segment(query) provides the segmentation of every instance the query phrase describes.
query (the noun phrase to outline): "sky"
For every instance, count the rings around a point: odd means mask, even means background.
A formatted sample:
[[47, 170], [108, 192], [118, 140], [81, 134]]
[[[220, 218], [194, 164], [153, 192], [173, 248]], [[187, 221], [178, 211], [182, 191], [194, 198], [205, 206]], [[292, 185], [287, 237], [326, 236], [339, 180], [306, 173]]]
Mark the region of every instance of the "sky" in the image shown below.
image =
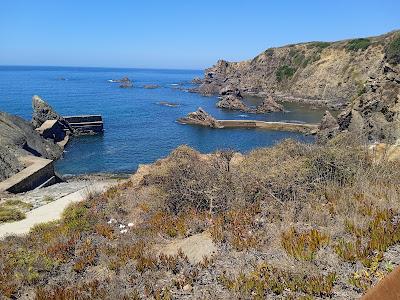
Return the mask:
[[329, 41], [382, 34], [400, 28], [400, 0], [363, 0], [307, 1], [217, 0], [140, 0], [0, 0], [0, 65], [88, 66], [103, 67], [164, 68], [187, 69], [202, 69], [212, 65], [219, 59], [238, 61], [251, 58], [268, 48], [293, 43], [309, 41]]

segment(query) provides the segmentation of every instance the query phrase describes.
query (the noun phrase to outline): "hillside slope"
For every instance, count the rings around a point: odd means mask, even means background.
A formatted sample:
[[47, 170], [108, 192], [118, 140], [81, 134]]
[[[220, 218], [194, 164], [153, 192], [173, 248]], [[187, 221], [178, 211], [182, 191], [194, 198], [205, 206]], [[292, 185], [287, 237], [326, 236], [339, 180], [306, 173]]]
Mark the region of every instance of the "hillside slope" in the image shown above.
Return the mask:
[[233, 86], [245, 94], [261, 96], [272, 96], [277, 100], [295, 101], [326, 105], [340, 109], [345, 109], [339, 118], [340, 131], [358, 131], [366, 136], [371, 141], [384, 141], [394, 142], [400, 138], [399, 114], [400, 92], [400, 31], [395, 31], [381, 36], [333, 42], [310, 42], [268, 49], [251, 60], [240, 62], [229, 62], [222, 60], [218, 61], [216, 65], [206, 70], [204, 79], [196, 91], [205, 95], [217, 94], [226, 87]]

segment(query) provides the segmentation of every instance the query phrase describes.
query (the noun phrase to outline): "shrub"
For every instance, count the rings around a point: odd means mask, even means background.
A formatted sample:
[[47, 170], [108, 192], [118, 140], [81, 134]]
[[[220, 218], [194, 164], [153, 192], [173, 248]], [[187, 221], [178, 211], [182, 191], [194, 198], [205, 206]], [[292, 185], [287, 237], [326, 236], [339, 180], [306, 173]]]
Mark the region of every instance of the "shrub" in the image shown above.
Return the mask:
[[26, 217], [25, 214], [18, 209], [17, 208], [13, 208], [2, 206], [0, 208], [0, 223], [3, 222], [9, 222], [21, 220], [25, 218]]
[[399, 64], [400, 62], [400, 34], [398, 34], [395, 38], [395, 39], [390, 42], [386, 47], [385, 49], [386, 57], [389, 63], [395, 64]]
[[352, 51], [364, 50], [368, 48], [369, 47], [371, 43], [369, 39], [365, 38], [361, 38], [357, 39], [354, 39], [348, 42], [346, 46], [346, 49]]
[[286, 252], [290, 255], [297, 259], [304, 260], [312, 260], [319, 249], [323, 246], [327, 245], [329, 241], [329, 236], [321, 233], [314, 229], [301, 233], [297, 232], [293, 227], [287, 231], [282, 234], [281, 239], [281, 243]]
[[284, 66], [279, 67], [276, 72], [276, 78], [278, 82], [280, 82], [287, 79], [291, 78], [294, 74], [296, 70], [296, 69], [291, 67], [287, 65], [282, 65]]
[[318, 42], [313, 42], [307, 45], [308, 48], [315, 48], [313, 47], [317, 48], [321, 50], [326, 48], [330, 46], [332, 44], [329, 42], [316, 41]]

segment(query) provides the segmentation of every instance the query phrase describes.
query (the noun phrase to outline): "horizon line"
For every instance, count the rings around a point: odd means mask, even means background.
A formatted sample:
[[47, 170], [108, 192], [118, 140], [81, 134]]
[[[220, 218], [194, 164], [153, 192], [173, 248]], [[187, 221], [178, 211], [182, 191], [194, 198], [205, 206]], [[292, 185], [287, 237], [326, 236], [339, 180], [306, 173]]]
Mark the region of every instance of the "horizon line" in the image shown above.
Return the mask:
[[58, 68], [78, 68], [99, 69], [121, 69], [142, 70], [166, 70], [187, 71], [203, 71], [207, 68], [172, 68], [168, 67], [164, 68], [148, 67], [115, 67], [107, 66], [109, 67], [103, 66], [75, 66], [77, 65], [72, 66], [52, 65], [27, 65], [9, 64], [11, 65], [4, 64], [0, 64], [0, 68], [3, 67], [27, 67]]

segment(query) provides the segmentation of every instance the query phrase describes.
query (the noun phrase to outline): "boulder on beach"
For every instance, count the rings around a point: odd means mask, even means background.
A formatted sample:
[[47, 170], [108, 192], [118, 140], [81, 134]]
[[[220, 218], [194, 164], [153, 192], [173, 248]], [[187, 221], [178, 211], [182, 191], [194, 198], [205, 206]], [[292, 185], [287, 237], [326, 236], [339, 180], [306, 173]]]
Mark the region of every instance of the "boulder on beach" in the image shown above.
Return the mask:
[[333, 117], [331, 113], [327, 110], [321, 120], [320, 124], [318, 128], [317, 139], [320, 142], [324, 142], [334, 137], [339, 131], [339, 126], [338, 122], [335, 117]]
[[213, 128], [217, 128], [220, 127], [219, 123], [215, 118], [208, 114], [205, 110], [200, 107], [197, 110], [197, 111], [189, 113], [186, 117], [181, 118], [177, 120], [180, 123], [185, 124], [198, 125], [205, 126]]

